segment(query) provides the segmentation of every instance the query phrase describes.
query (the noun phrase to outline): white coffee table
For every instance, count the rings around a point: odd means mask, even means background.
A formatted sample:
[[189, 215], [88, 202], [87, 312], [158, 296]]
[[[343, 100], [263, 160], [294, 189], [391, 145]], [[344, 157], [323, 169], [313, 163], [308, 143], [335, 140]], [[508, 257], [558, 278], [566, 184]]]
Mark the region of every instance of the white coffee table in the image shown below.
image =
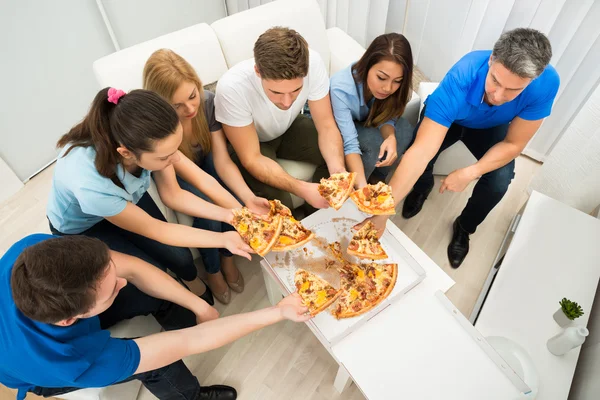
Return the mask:
[[[520, 392], [478, 345], [471, 335], [460, 325], [457, 309], [449, 310], [436, 296], [436, 292], [445, 292], [455, 283], [392, 222], [388, 222], [387, 229], [420, 265], [426, 272], [427, 276], [422, 282], [404, 296], [332, 347], [325, 346], [340, 366], [334, 385], [339, 392], [343, 391], [353, 380], [366, 397], [370, 400], [399, 398], [412, 399], [478, 399], [482, 398], [503, 400], [517, 398]], [[274, 279], [275, 273], [264, 259], [261, 263], [270, 302], [274, 304], [281, 299], [284, 288]], [[320, 211], [308, 217], [314, 219], [326, 214]], [[342, 208], [339, 216], [344, 217]]]

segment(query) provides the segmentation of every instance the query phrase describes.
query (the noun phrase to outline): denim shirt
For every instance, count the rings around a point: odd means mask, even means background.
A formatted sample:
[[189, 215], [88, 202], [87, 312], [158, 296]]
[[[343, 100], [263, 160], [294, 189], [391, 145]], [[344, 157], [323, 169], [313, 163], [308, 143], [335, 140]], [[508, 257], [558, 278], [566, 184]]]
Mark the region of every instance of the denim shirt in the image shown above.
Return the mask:
[[[333, 112], [335, 119], [343, 139], [345, 155], [356, 153], [362, 154], [360, 150], [357, 130], [354, 121], [365, 121], [374, 102], [374, 98], [366, 104], [364, 100], [363, 84], [355, 82], [352, 73], [352, 68], [354, 64], [351, 65], [339, 71], [331, 77], [330, 84], [330, 93]], [[381, 125], [390, 125], [395, 127], [396, 120], [392, 119]]]

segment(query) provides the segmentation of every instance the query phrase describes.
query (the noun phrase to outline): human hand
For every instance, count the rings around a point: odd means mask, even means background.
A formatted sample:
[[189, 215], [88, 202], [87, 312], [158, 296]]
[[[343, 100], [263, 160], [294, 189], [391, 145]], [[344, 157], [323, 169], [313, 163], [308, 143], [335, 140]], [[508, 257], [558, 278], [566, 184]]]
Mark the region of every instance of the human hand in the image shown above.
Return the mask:
[[260, 197], [254, 196], [245, 202], [245, 206], [251, 211], [255, 214], [260, 215], [265, 215], [269, 214], [270, 210], [270, 204], [267, 199]]
[[307, 321], [313, 317], [308, 313], [308, 308], [304, 305], [300, 296], [296, 291], [282, 299], [276, 306], [280, 310], [282, 318], [297, 322], [303, 322]]
[[373, 223], [377, 231], [378, 238], [382, 238], [381, 237], [385, 231], [387, 221], [390, 216], [384, 215], [377, 215], [368, 218], [353, 227], [354, 230], [358, 230], [369, 221]]
[[397, 148], [396, 139], [394, 135], [389, 135], [383, 142], [380, 147], [378, 158], [381, 159], [387, 151], [386, 159], [379, 161], [374, 165], [377, 167], [382, 167], [389, 166], [393, 164], [397, 158]]
[[305, 187], [302, 191], [301, 196], [304, 200], [312, 206], [319, 209], [328, 208], [329, 204], [320, 194], [318, 190], [319, 184], [315, 183], [308, 183], [304, 182]]
[[215, 308], [211, 306], [203, 300], [201, 300], [204, 304], [199, 310], [195, 312], [197, 324], [205, 322], [219, 318], [219, 312]]
[[247, 244], [246, 244], [238, 233], [234, 231], [222, 232], [221, 234], [223, 242], [222, 247], [228, 250], [232, 253], [246, 258], [251, 261], [251, 257], [250, 253], [254, 253], [254, 250]]
[[477, 177], [468, 167], [455, 170], [442, 180], [441, 186], [439, 190], [440, 193], [444, 193], [446, 190], [454, 192], [462, 192], [471, 181], [477, 178]]

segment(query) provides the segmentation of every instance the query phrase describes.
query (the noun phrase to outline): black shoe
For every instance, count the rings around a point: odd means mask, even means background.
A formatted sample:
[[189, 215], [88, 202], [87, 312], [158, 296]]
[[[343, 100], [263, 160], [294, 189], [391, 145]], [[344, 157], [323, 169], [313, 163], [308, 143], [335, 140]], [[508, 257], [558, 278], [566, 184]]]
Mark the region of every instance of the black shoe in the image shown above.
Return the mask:
[[237, 398], [237, 394], [236, 390], [232, 387], [223, 385], [212, 385], [214, 386], [201, 387], [200, 392], [197, 398], [199, 400], [234, 400]]
[[406, 219], [412, 218], [420, 212], [426, 199], [433, 189], [433, 184], [427, 191], [423, 192], [419, 192], [413, 189], [406, 197], [403, 205], [402, 212], [402, 216]]
[[469, 233], [461, 227], [459, 221], [458, 217], [453, 224], [453, 236], [447, 250], [448, 257], [450, 264], [452, 268], [457, 268], [461, 265], [469, 251]]
[[[204, 300], [210, 305], [213, 306], [214, 304], [214, 299], [213, 294], [210, 288], [207, 283], [203, 280], [201, 279], [204, 284], [206, 288], [205, 292], [201, 295], [199, 297]], [[178, 278], [177, 277], [177, 281], [181, 284], [187, 289], [189, 290], [189, 288], [182, 279]]]
[[212, 291], [208, 285], [207, 283], [202, 280], [206, 288], [205, 292], [201, 295], [199, 297], [204, 300], [210, 305], [213, 306], [215, 302], [214, 303], [214, 299]]

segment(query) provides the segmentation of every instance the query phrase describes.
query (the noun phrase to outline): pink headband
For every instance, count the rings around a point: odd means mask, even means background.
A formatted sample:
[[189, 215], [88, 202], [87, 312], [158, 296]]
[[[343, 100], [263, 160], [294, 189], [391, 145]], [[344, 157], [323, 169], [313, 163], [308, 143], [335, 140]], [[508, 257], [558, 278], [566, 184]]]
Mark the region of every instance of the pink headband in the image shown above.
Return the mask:
[[124, 91], [110, 87], [108, 91], [108, 101], [115, 104], [116, 105], [121, 97], [122, 97], [126, 94]]

